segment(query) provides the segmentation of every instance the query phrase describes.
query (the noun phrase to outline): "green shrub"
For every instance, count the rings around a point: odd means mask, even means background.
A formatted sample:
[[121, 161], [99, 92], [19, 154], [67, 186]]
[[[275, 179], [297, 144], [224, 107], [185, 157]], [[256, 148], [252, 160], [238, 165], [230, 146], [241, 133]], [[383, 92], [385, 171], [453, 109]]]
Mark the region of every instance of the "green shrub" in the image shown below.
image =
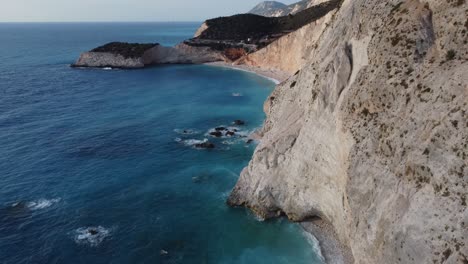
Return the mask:
[[449, 61], [455, 59], [456, 54], [455, 50], [452, 49], [448, 51], [446, 55], [446, 60]]

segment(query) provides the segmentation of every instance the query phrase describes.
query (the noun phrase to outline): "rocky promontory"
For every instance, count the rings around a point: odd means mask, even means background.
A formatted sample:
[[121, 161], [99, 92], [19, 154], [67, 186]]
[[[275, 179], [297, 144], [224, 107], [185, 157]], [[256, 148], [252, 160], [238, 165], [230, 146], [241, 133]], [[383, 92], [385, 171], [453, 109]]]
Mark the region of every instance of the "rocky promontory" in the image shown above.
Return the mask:
[[159, 44], [144, 44], [132, 43], [112, 42], [94, 49], [88, 52], [83, 53], [73, 66], [76, 67], [96, 67], [141, 68], [152, 63], [153, 62], [152, 53], [154, 53], [159, 46]]
[[88, 52], [82, 53], [79, 58], [71, 67], [119, 68], [126, 69], [136, 69], [158, 64], [179, 64], [184, 63], [188, 64], [212, 62], [217, 61], [223, 61], [224, 58], [220, 52], [214, 51], [207, 47], [193, 47], [182, 43], [174, 47], [167, 47], [157, 44], [143, 44], [131, 43], [113, 42], [94, 49]]
[[268, 46], [284, 36], [289, 34], [321, 18], [340, 6], [342, 0], [332, 0], [311, 7], [292, 15], [277, 17], [267, 17], [251, 14], [241, 14], [228, 17], [221, 17], [205, 21], [193, 38], [187, 40], [173, 47], [167, 47], [157, 44], [144, 44], [113, 42], [84, 53], [80, 57], [72, 66], [77, 67], [101, 67], [124, 68], [138, 68], [158, 64], [204, 63], [222, 61], [232, 63]]

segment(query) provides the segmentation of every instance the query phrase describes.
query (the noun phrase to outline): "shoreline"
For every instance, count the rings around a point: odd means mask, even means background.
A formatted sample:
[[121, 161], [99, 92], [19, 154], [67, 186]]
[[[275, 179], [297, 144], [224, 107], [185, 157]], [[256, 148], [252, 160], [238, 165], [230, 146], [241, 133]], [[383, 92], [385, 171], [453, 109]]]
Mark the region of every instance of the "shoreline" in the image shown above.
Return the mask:
[[[323, 259], [324, 263], [329, 264], [354, 264], [354, 259], [350, 248], [340, 242], [336, 234], [332, 225], [320, 219], [313, 219], [313, 220], [301, 222], [299, 224], [305, 232], [313, 236], [318, 241], [319, 253]], [[203, 64], [205, 65], [217, 67], [223, 67], [252, 73], [273, 81], [277, 85], [278, 85], [288, 79], [291, 75], [285, 72], [280, 71], [266, 70], [257, 67], [245, 65], [235, 65], [224, 62], [211, 62]], [[259, 134], [260, 128], [254, 132], [248, 137], [254, 140], [260, 141], [263, 136]]]
[[277, 70], [267, 70], [257, 67], [245, 65], [234, 65], [230, 63], [218, 61], [219, 62], [214, 62], [204, 63], [204, 65], [227, 68], [253, 73], [260, 76], [270, 80], [274, 82], [277, 85], [288, 79], [291, 75], [291, 74]]
[[353, 255], [349, 247], [342, 244], [339, 240], [333, 228], [330, 224], [325, 221], [318, 219], [307, 221], [299, 223], [304, 230], [306, 232], [314, 236], [318, 240], [319, 244], [320, 252], [323, 257], [326, 264], [353, 264], [354, 260]]

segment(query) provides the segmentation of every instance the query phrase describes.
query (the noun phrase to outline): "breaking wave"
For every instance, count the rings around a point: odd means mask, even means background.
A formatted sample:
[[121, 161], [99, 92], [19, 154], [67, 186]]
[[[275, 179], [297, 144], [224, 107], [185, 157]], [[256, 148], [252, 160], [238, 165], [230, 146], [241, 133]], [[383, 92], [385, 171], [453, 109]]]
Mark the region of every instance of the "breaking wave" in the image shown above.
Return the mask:
[[[48, 208], [57, 203], [61, 201], [60, 197], [56, 199], [41, 199], [34, 201], [29, 202], [26, 204], [29, 209], [32, 210], [37, 210], [44, 209]], [[18, 204], [14, 204], [13, 207], [17, 205]]]
[[90, 246], [92, 247], [96, 247], [100, 245], [104, 240], [110, 236], [111, 232], [112, 231], [101, 226], [96, 226], [98, 227], [84, 227], [76, 229], [73, 233], [74, 239], [74, 240], [77, 244]]

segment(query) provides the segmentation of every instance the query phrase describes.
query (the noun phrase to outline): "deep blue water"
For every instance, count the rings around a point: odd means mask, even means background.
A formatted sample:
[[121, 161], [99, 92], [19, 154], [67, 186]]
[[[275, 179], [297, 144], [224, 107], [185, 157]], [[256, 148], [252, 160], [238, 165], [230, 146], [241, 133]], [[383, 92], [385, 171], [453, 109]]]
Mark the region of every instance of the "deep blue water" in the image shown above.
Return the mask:
[[[74, 69], [68, 67], [81, 52], [110, 41], [151, 42], [173, 45], [191, 36], [199, 23], [143, 23], [103, 24], [0, 24], [0, 263], [198, 263], [321, 263], [313, 249], [314, 243], [297, 225], [281, 220], [261, 222], [245, 209], [227, 207], [225, 201], [242, 168], [247, 165], [255, 146], [242, 137], [261, 125], [263, 119], [262, 104], [275, 85], [270, 81], [249, 73], [207, 66], [168, 66], [126, 71], [122, 70]], [[235, 119], [246, 120], [246, 126], [238, 126], [239, 137], [215, 139], [205, 133], [218, 126], [230, 126]], [[195, 149], [191, 143], [206, 138], [217, 144], [214, 150]]]

